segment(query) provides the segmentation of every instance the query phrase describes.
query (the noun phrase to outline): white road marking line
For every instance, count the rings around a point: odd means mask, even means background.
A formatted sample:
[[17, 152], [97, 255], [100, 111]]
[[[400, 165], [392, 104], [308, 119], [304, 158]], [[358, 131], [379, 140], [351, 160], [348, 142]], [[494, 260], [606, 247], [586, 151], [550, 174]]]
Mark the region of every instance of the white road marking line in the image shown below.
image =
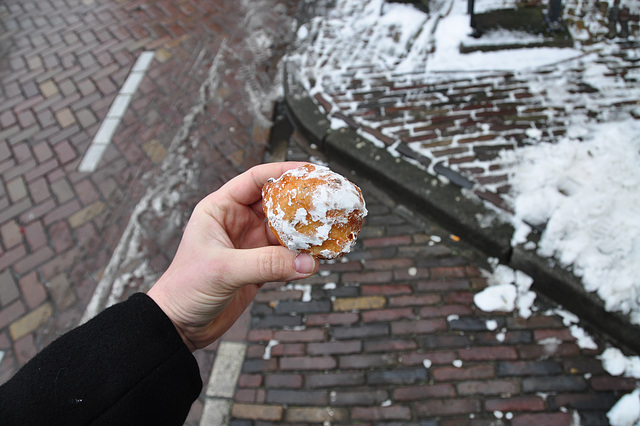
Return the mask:
[[122, 87], [111, 106], [106, 116], [81, 162], [78, 168], [79, 172], [94, 172], [104, 152], [109, 144], [127, 109], [155, 55], [155, 51], [146, 51], [141, 53]]
[[206, 399], [200, 422], [201, 426], [216, 425], [227, 425], [230, 418], [231, 409], [233, 405], [233, 398], [246, 353], [247, 343], [226, 341], [222, 341], [219, 346], [206, 391]]

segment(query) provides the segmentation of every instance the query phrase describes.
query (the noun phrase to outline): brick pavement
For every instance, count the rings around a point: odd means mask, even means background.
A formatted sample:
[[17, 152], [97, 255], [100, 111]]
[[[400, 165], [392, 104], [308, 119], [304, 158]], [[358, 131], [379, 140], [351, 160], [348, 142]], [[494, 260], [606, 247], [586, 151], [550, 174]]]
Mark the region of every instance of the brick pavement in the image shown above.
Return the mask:
[[[606, 413], [620, 396], [637, 387], [637, 380], [607, 375], [597, 357], [606, 346], [606, 337], [595, 335], [599, 350], [581, 349], [558, 315], [545, 313], [554, 305], [538, 295], [535, 313], [528, 320], [511, 313], [484, 313], [474, 306], [473, 295], [488, 285], [480, 269], [487, 267], [485, 258], [432, 222], [401, 205], [360, 176], [352, 176], [364, 192], [369, 213], [354, 252], [337, 262], [324, 262], [318, 274], [299, 283], [267, 283], [258, 294], [252, 308], [247, 353], [233, 401], [231, 425], [289, 424], [482, 425], [496, 424], [515, 425], [570, 425], [577, 419], [584, 425], [607, 425]], [[291, 139], [288, 152], [289, 159], [323, 158], [297, 132]], [[349, 176], [349, 170], [332, 161], [331, 167]]]
[[[272, 85], [278, 58], [286, 44], [297, 1], [259, 1], [248, 4], [214, 0], [146, 1], [84, 0], [52, 1], [9, 1], [0, 4], [0, 75], [2, 99], [0, 103], [0, 347], [0, 384], [50, 341], [79, 322], [138, 205], [159, 178], [178, 171], [170, 162], [179, 158], [182, 165], [180, 178], [189, 178], [188, 192], [180, 192], [186, 182], [173, 181], [171, 228], [155, 235], [159, 238], [138, 240], [140, 251], [146, 254], [144, 276], [132, 274], [118, 282], [130, 290], [165, 269], [180, 234], [180, 225], [199, 198], [245, 168], [261, 161], [266, 142]], [[144, 51], [156, 52], [152, 63], [95, 172], [89, 174], [77, 172], [78, 165], [138, 56]], [[141, 212], [141, 221], [149, 231], [158, 231], [165, 216], [152, 214]], [[213, 86], [209, 73], [216, 58], [222, 58]], [[142, 271], [133, 265], [118, 265], [130, 271]]]

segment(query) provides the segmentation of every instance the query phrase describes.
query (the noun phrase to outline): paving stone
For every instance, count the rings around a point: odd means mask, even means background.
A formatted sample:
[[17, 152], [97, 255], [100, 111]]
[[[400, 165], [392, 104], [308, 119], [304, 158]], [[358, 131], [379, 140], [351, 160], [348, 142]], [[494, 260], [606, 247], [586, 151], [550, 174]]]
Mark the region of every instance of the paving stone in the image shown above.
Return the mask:
[[63, 310], [75, 303], [76, 297], [71, 284], [65, 275], [61, 274], [50, 280], [48, 287], [56, 306], [59, 310]]
[[57, 121], [62, 128], [66, 128], [70, 126], [76, 122], [76, 118], [70, 108], [63, 108], [63, 109], [56, 111], [54, 114]]
[[51, 184], [51, 190], [55, 195], [59, 203], [64, 203], [72, 199], [75, 195], [75, 194], [70, 185], [66, 179], [61, 179]]
[[233, 404], [231, 415], [236, 418], [244, 419], [268, 421], [277, 421], [282, 418], [284, 410], [282, 406], [272, 405], [237, 404]]
[[42, 94], [45, 98], [49, 98], [53, 96], [59, 92], [58, 88], [56, 84], [53, 80], [47, 80], [47, 81], [40, 83], [39, 87]]
[[333, 303], [333, 307], [334, 311], [345, 311], [362, 310], [377, 309], [386, 306], [386, 298], [382, 296], [362, 296], [364, 297], [352, 298], [338, 298]]
[[72, 214], [69, 218], [69, 225], [73, 228], [77, 228], [87, 223], [92, 220], [99, 215], [106, 211], [107, 207], [105, 203], [101, 201], [97, 201], [87, 206]]
[[9, 270], [5, 270], [0, 273], [0, 307], [5, 307], [15, 300], [20, 296], [20, 292], [16, 283]]
[[30, 273], [21, 278], [19, 282], [21, 293], [29, 309], [34, 309], [43, 303], [47, 297], [47, 293], [43, 285], [39, 281], [36, 272], [30, 272]]
[[9, 328], [12, 339], [15, 341], [32, 332], [49, 319], [53, 312], [51, 304], [47, 302], [27, 314], [18, 320], [12, 322]]
[[316, 407], [291, 407], [287, 409], [285, 417], [285, 422], [296, 423], [321, 423], [325, 424], [333, 422], [340, 422], [348, 419], [348, 411], [349, 410], [331, 407], [322, 408]]
[[23, 238], [20, 229], [20, 227], [16, 221], [12, 221], [6, 223], [0, 227], [0, 234], [2, 237], [2, 243], [5, 249], [9, 249], [21, 243]]

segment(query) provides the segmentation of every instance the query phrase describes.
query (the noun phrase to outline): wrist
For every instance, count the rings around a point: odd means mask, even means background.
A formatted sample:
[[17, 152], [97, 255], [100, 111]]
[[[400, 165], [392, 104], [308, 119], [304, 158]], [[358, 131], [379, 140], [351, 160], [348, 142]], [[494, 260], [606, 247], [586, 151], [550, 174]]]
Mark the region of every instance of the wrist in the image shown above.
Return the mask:
[[178, 324], [176, 316], [171, 308], [171, 305], [168, 301], [169, 298], [157, 283], [146, 293], [164, 313], [173, 325], [176, 331], [184, 343], [191, 352], [194, 352], [196, 348], [191, 341], [187, 338], [186, 334]]

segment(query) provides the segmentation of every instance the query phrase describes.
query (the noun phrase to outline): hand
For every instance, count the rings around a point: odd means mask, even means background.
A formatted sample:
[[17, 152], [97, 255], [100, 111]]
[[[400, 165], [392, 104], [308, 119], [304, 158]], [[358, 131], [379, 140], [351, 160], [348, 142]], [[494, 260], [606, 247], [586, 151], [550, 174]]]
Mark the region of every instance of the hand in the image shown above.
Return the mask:
[[252, 300], [261, 286], [268, 281], [286, 281], [304, 278], [314, 274], [318, 267], [318, 260], [307, 254], [298, 254], [280, 245], [266, 223], [261, 201], [262, 187], [270, 177], [277, 178], [287, 170], [297, 167], [302, 163], [274, 163], [257, 166], [236, 177], [198, 203], [187, 225], [176, 254], [169, 267], [148, 293], [172, 321], [188, 347], [193, 350], [205, 347], [223, 335], [235, 322]]

